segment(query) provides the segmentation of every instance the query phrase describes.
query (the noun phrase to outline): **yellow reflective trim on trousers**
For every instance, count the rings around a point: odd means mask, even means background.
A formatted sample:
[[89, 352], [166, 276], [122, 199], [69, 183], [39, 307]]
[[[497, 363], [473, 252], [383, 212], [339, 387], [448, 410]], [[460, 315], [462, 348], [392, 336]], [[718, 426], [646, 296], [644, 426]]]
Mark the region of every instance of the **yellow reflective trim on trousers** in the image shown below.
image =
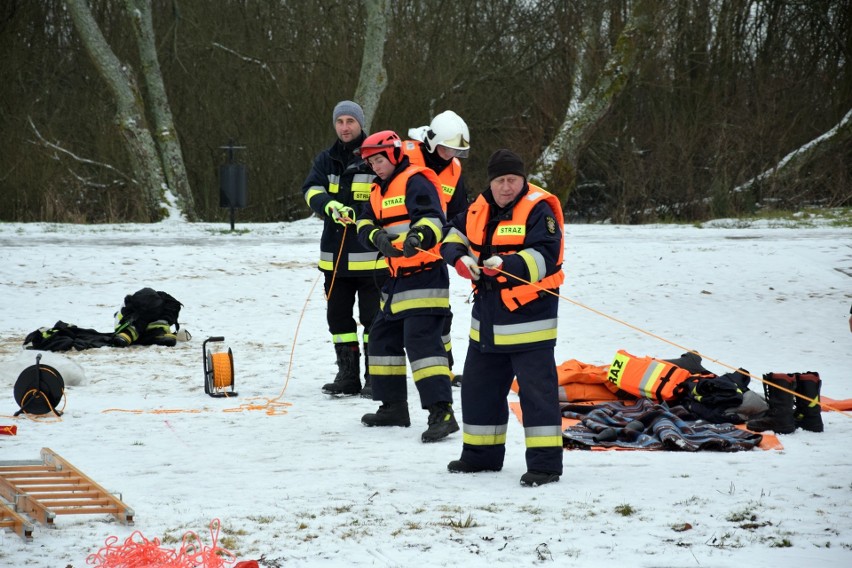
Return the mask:
[[463, 443], [466, 444], [476, 446], [505, 445], [506, 440], [506, 433], [495, 432], [490, 434], [476, 434], [465, 431], [463, 434]]
[[[548, 330], [525, 332], [516, 334], [500, 335], [494, 334], [494, 345], [516, 345], [546, 341], [556, 339], [557, 335], [557, 329], [553, 328]], [[473, 338], [473, 332], [470, 337]], [[478, 341], [478, 333], [476, 338]]]
[[563, 444], [563, 440], [561, 434], [556, 436], [538, 436], [525, 438], [526, 446], [528, 448], [536, 448], [557, 447], [561, 448]]
[[342, 343], [358, 343], [358, 336], [357, 332], [351, 332], [353, 333], [337, 334], [332, 336], [333, 343], [337, 344]]
[[435, 376], [445, 376], [450, 377], [450, 371], [448, 366], [444, 365], [433, 366], [427, 367], [413, 371], [413, 380], [416, 382], [424, 378]]
[[392, 376], [406, 376], [406, 366], [404, 365], [399, 366], [377, 365], [372, 364], [372, 359], [369, 366], [369, 372], [371, 375]]

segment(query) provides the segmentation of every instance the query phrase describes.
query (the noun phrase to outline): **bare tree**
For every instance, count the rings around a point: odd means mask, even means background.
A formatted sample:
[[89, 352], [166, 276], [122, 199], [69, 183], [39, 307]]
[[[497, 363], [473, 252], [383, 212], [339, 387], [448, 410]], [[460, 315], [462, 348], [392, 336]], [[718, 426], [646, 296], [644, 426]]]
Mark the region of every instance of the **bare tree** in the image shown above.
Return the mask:
[[[564, 204], [565, 200], [576, 180], [577, 165], [580, 155], [597, 127], [604, 119], [616, 100], [626, 89], [629, 80], [641, 62], [645, 49], [651, 42], [656, 31], [653, 24], [653, 3], [641, 0], [635, 4], [630, 17], [620, 34], [610, 57], [592, 88], [581, 98], [581, 81], [578, 73], [573, 86], [572, 98], [563, 121], [554, 138], [541, 154], [531, 175], [538, 182], [546, 185], [557, 163], [563, 161], [567, 167], [567, 184], [552, 189]], [[593, 34], [595, 30], [589, 30], [589, 34]]]
[[852, 110], [849, 110], [840, 122], [827, 132], [804, 145], [791, 152], [769, 169], [733, 189], [733, 193], [747, 191], [757, 184], [767, 184], [793, 181], [797, 174], [804, 166], [828, 152], [832, 152], [847, 145], [852, 137]]
[[155, 141], [167, 183], [178, 200], [181, 211], [190, 220], [195, 220], [196, 216], [193, 197], [189, 183], [180, 144], [165, 89], [157, 55], [151, 11], [151, 0], [125, 0], [125, 7], [131, 18], [141, 61], [141, 70], [146, 89], [145, 99], [151, 120]]
[[146, 125], [144, 111], [139, 102], [141, 98], [130, 68], [125, 64], [121, 63], [112, 51], [100, 30], [85, 0], [66, 0], [69, 12], [83, 44], [92, 61], [112, 93], [116, 106], [114, 122], [125, 144], [130, 157], [135, 180], [144, 194], [150, 220], [158, 220], [160, 216], [160, 205], [161, 193], [167, 184], [160, 163], [155, 143]]
[[361, 70], [355, 94], [355, 100], [360, 102], [365, 113], [365, 130], [369, 132], [372, 120], [382, 95], [388, 83], [387, 71], [384, 65], [384, 48], [387, 37], [390, 14], [390, 0], [363, 0], [367, 11], [366, 32]]

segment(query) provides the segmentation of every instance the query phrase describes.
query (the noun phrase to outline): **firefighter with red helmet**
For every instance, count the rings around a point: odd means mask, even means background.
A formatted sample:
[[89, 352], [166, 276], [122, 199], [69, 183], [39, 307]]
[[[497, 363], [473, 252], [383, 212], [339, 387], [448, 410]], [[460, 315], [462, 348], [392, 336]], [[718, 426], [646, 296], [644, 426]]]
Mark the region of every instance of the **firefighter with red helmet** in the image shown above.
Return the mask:
[[406, 354], [420, 399], [421, 407], [428, 410], [427, 429], [421, 435], [422, 442], [435, 442], [460, 429], [453, 413], [448, 359], [441, 337], [442, 324], [449, 313], [449, 278], [446, 266], [438, 253], [445, 220], [440, 198], [440, 180], [430, 168], [412, 165], [402, 149], [402, 141], [395, 132], [387, 130], [366, 137], [359, 151], [378, 177], [357, 222], [358, 235], [362, 244], [379, 251], [387, 260], [390, 275], [381, 290], [381, 305], [370, 332], [369, 365], [373, 400], [382, 402], [377, 411], [363, 415], [362, 423], [368, 426], [410, 426], [407, 398]]
[[[429, 167], [436, 173], [441, 183], [441, 196], [447, 219], [451, 219], [468, 208], [468, 195], [462, 170], [461, 158], [468, 157], [470, 146], [470, 135], [468, 127], [464, 120], [452, 110], [447, 110], [436, 115], [428, 125], [410, 129], [408, 133], [412, 139], [403, 142], [403, 150], [413, 165]], [[452, 312], [445, 321], [442, 333], [442, 338], [447, 354], [451, 371], [451, 379], [454, 386], [461, 386], [462, 375], [452, 373], [454, 361], [451, 338]]]
[[355, 213], [368, 200], [374, 174], [356, 152], [366, 137], [363, 128], [365, 120], [362, 108], [356, 102], [343, 100], [334, 107], [332, 117], [337, 139], [330, 147], [317, 154], [302, 188], [304, 198], [311, 209], [324, 220], [320, 246], [319, 270], [324, 274], [324, 285], [327, 301], [326, 318], [335, 351], [338, 371], [333, 381], [323, 385], [322, 392], [337, 397], [353, 396], [362, 391], [358, 326], [353, 314], [357, 296], [359, 320], [363, 327], [362, 338], [365, 358], [364, 387], [369, 389], [368, 360], [369, 329], [379, 306], [380, 287], [387, 277], [387, 266], [383, 259], [377, 261], [375, 253], [361, 244], [354, 233]]
[[451, 220], [441, 250], [444, 259], [463, 277], [473, 281], [474, 293], [469, 344], [464, 366], [464, 385], [462, 389], [463, 426], [463, 446], [460, 459], [449, 462], [448, 471], [456, 473], [502, 470], [509, 416], [507, 397], [514, 378], [518, 381], [526, 446], [527, 472], [519, 479], [523, 486], [535, 486], [558, 481], [562, 473], [562, 443], [557, 371], [554, 356], [557, 326], [558, 297], [546, 291], [556, 292], [564, 279], [561, 267], [563, 256], [563, 215], [559, 200], [545, 190], [527, 182], [523, 162], [517, 154], [508, 150], [497, 150], [488, 162], [489, 187], [464, 212]]

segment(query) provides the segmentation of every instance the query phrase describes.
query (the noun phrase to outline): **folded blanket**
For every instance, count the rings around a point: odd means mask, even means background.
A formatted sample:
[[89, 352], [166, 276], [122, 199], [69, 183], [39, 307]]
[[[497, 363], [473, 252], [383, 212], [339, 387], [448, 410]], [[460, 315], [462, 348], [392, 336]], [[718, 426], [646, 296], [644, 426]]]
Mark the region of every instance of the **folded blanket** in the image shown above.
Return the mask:
[[760, 444], [762, 435], [738, 428], [732, 424], [714, 424], [699, 420], [689, 420], [693, 416], [681, 406], [670, 407], [665, 403], [658, 403], [644, 398], [633, 402], [610, 401], [592, 406], [574, 405], [562, 405], [562, 413], [565, 417], [580, 420], [578, 424], [566, 428], [563, 432], [563, 440], [566, 446], [581, 447], [601, 446], [656, 450], [689, 451], [705, 450], [731, 452], [752, 449]]

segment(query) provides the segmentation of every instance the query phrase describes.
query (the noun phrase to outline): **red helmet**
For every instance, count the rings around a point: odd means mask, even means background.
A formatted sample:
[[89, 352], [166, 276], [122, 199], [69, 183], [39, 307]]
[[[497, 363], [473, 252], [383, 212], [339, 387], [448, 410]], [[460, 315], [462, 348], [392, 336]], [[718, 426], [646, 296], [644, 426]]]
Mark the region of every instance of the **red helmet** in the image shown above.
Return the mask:
[[384, 153], [388, 160], [395, 165], [399, 164], [403, 156], [401, 139], [394, 131], [386, 130], [372, 134], [365, 139], [358, 151], [361, 157], [365, 159], [373, 155]]

